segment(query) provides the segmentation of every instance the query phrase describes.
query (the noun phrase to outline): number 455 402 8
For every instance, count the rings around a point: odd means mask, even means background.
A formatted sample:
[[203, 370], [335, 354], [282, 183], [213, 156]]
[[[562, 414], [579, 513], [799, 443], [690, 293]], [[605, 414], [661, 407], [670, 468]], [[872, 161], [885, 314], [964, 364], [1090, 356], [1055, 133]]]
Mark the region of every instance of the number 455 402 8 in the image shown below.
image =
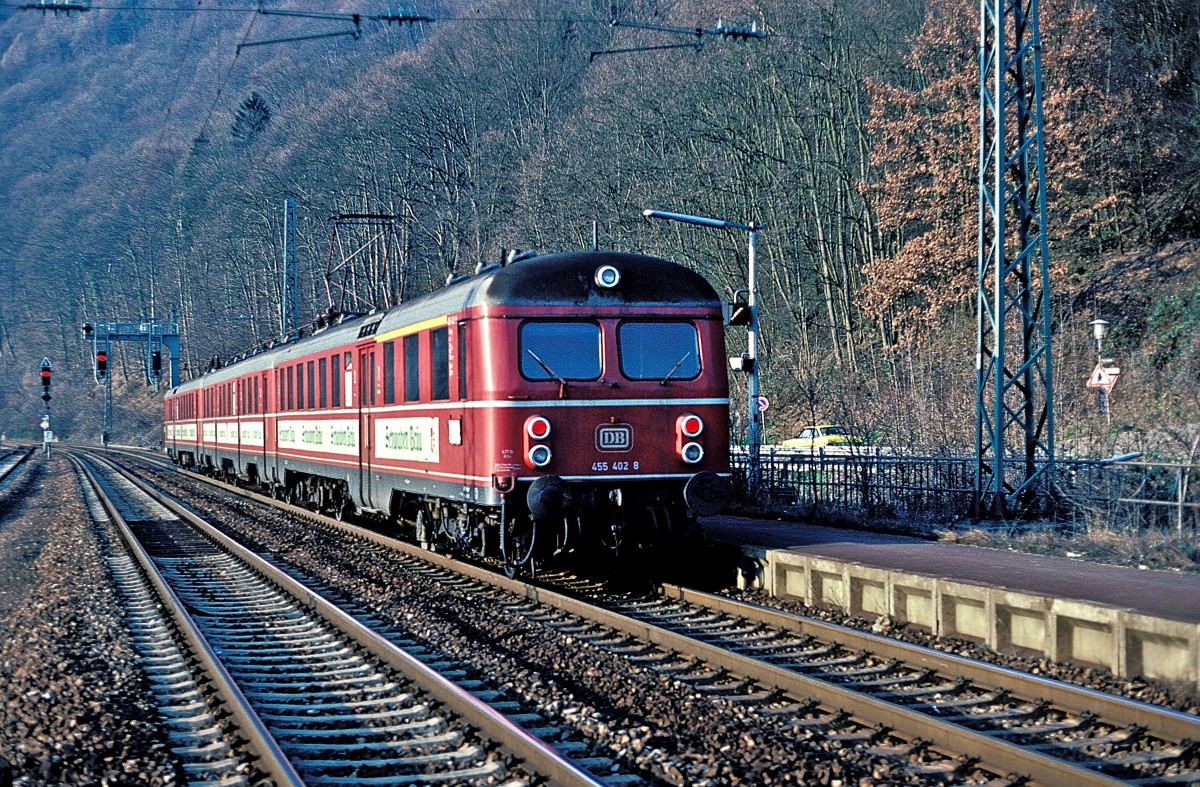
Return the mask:
[[627, 472], [631, 470], [636, 471], [640, 469], [640, 462], [636, 461], [618, 461], [614, 462], [593, 462], [592, 469], [593, 472]]

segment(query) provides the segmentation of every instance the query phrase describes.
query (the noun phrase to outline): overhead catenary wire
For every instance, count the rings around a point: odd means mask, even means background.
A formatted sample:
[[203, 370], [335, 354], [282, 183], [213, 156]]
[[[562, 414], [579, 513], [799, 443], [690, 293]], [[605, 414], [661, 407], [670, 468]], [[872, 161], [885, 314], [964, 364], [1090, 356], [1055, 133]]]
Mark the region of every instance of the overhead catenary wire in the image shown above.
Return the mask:
[[[272, 9], [263, 5], [209, 6], [201, 8], [189, 5], [151, 4], [135, 4], [121, 5], [81, 2], [73, 0], [39, 0], [35, 2], [16, 2], [12, 0], [0, 0], [0, 7], [24, 10], [65, 11], [147, 12], [166, 13], [263, 13], [275, 15], [339, 16], [322, 10], [306, 11]], [[378, 14], [367, 11], [341, 13], [342, 17], [358, 16], [365, 20], [384, 22], [424, 22], [428, 23], [453, 22], [495, 24], [555, 24], [568, 23], [606, 27], [613, 26], [613, 19], [579, 16], [492, 15], [453, 15], [427, 16], [411, 19], [404, 16], [408, 12]], [[750, 27], [754, 38], [761, 38], [765, 35], [774, 41], [810, 41], [815, 38], [823, 40], [842, 40], [840, 36], [831, 36], [827, 33], [789, 30], [773, 26], [769, 29]], [[622, 26], [633, 27], [642, 24], [622, 20]], [[682, 28], [691, 34], [697, 28]], [[846, 38], [847, 43], [854, 43], [853, 39]], [[730, 33], [738, 26], [730, 26]]]
[[[198, 14], [193, 14], [186, 40], [184, 46], [184, 55], [177, 64], [176, 71], [165, 115], [160, 127], [155, 143], [155, 148], [160, 148], [178, 96], [178, 91], [186, 63], [191, 51], [198, 20]], [[196, 0], [196, 7], [192, 10], [199, 10], [204, 0]]]

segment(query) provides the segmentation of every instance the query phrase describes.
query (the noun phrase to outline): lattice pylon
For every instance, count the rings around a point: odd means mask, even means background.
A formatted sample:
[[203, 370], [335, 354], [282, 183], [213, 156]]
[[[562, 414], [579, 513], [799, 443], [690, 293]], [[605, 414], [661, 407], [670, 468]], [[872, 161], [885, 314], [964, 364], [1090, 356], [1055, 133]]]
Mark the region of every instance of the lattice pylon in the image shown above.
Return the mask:
[[399, 230], [401, 217], [388, 214], [341, 214], [332, 218], [332, 229], [325, 276], [326, 290], [330, 312], [340, 312], [390, 308], [404, 300], [407, 281], [406, 250], [401, 241]]
[[1050, 501], [1054, 458], [1054, 430], [1050, 319], [1050, 287], [1046, 220], [1044, 144], [1037, 0], [980, 0], [980, 78], [979, 221], [977, 273], [977, 382], [976, 413], [977, 457], [974, 514], [999, 518], [1018, 510], [1028, 511]]

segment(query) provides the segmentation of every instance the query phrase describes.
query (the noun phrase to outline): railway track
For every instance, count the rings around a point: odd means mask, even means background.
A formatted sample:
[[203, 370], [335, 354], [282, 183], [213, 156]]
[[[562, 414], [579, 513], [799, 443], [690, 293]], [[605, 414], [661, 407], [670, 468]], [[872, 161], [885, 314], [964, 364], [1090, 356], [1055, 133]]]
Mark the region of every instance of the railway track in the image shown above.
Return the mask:
[[37, 450], [33, 447], [19, 447], [21, 448], [0, 449], [0, 491], [6, 488], [9, 484], [19, 473], [27, 459]]
[[676, 587], [666, 587], [659, 598], [598, 598], [594, 601], [622, 617], [652, 627], [659, 647], [676, 648], [682, 640], [693, 644], [688, 651], [731, 673], [752, 677], [760, 687], [773, 687], [794, 696], [810, 695], [831, 706], [905, 732], [976, 761], [983, 767], [1030, 777], [1035, 783], [1084, 785], [1120, 782], [1140, 784], [1200, 783], [1200, 720], [1185, 714], [1006, 669], [733, 600]]
[[354, 527], [307, 515], [332, 531], [369, 539], [410, 568], [464, 593], [488, 595], [507, 615], [517, 616], [684, 684], [698, 695], [716, 698], [758, 718], [764, 726], [818, 735], [894, 763], [898, 779], [1002, 784], [1200, 784], [1200, 724], [1195, 717], [729, 599], [668, 586], [658, 596], [613, 595], [590, 583], [566, 582], [557, 589], [515, 582], [486, 570], [424, 553]]
[[1193, 716], [723, 597], [668, 585], [657, 596], [610, 594], [597, 584], [568, 579], [558, 591], [478, 575], [469, 581], [484, 582], [525, 598], [507, 602], [506, 608], [606, 650], [675, 676], [702, 692], [757, 710], [796, 730], [819, 728], [844, 740], [868, 740], [879, 755], [917, 761], [904, 770], [930, 779], [967, 777], [975, 768], [993, 774], [988, 783], [1087, 785], [1200, 784], [1200, 720]]
[[[595, 786], [603, 783], [509, 720], [488, 703], [392, 645], [317, 594], [201, 523], [178, 515], [150, 494], [96, 459], [81, 461], [98, 503], [120, 531], [160, 600], [171, 608], [171, 623], [146, 617], [153, 600], [137, 592], [137, 571], [117, 557], [114, 572], [131, 603], [131, 617], [154, 689], [164, 700], [163, 714], [188, 768], [205, 778], [232, 783], [253, 783], [255, 769], [276, 784], [527, 784], [544, 782]], [[189, 653], [202, 665], [201, 674], [192, 674], [185, 664]], [[187, 646], [173, 645], [170, 628], [177, 628]], [[197, 688], [209, 682], [219, 687], [215, 698]], [[237, 729], [218, 720], [227, 714]]]

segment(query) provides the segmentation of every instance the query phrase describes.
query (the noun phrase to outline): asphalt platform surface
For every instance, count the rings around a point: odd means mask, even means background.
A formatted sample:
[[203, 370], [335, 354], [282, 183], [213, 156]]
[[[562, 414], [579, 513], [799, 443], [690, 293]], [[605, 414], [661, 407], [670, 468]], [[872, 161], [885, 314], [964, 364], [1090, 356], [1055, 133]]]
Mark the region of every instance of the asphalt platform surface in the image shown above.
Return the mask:
[[986, 548], [922, 540], [905, 536], [847, 530], [804, 523], [784, 522], [719, 515], [700, 520], [710, 542], [780, 549], [902, 572], [949, 579], [1052, 597], [1095, 602], [1152, 616], [1191, 623], [1200, 623], [1200, 574], [1107, 566], [1074, 559], [1035, 555]]

